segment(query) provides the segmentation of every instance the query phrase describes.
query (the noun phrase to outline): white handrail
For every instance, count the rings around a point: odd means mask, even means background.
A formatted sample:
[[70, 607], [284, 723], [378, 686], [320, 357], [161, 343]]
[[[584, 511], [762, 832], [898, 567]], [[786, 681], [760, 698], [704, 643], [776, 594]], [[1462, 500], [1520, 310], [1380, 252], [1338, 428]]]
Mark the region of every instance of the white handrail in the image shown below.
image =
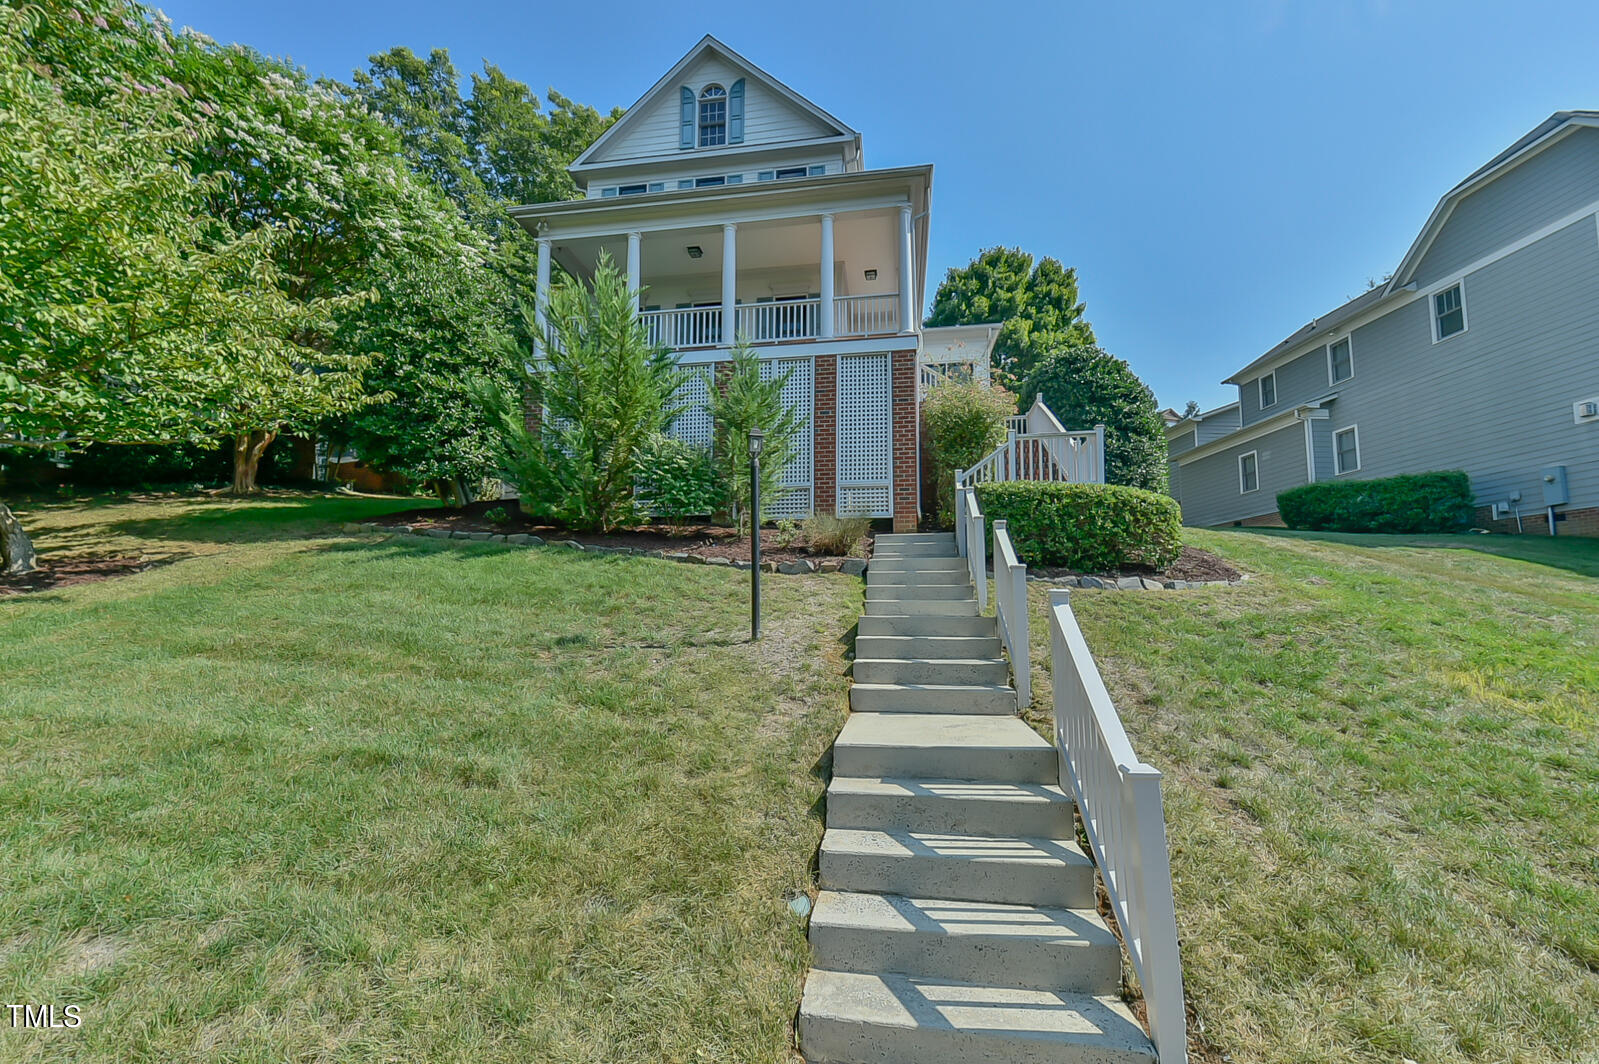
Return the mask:
[[819, 299], [795, 299], [741, 305], [736, 308], [737, 333], [752, 342], [778, 340], [814, 338], [819, 335], [819, 319], [821, 303]]
[[835, 301], [835, 331], [838, 336], [862, 336], [897, 333], [901, 331], [899, 324], [899, 308], [900, 298], [898, 294], [883, 295], [857, 295], [837, 297]]
[[1018, 559], [1008, 534], [1007, 521], [1000, 519], [993, 521], [993, 563], [998, 627], [1010, 660], [1019, 709], [1026, 709], [1031, 703], [1029, 627], [1026, 568]]
[[957, 551], [967, 560], [968, 572], [974, 586], [980, 613], [986, 611], [988, 595], [988, 585], [985, 552], [984, 518], [976, 497], [975, 489], [970, 486], [956, 486]]
[[639, 312], [639, 318], [644, 324], [649, 343], [675, 348], [719, 345], [722, 341], [722, 314], [720, 305], [708, 307], [680, 308]]
[[971, 484], [1000, 481], [1038, 481], [1084, 483], [1105, 483], [1103, 425], [1091, 431], [1036, 433], [1010, 432], [1006, 441], [972, 466], [957, 473], [957, 484]]
[[1071, 609], [1069, 589], [1050, 591], [1051, 659], [1056, 745], [1061, 767], [1061, 785], [1073, 795], [1124, 941], [1143, 989], [1151, 1034], [1162, 1064], [1187, 1064], [1186, 1020], [1174, 904], [1159, 771], [1138, 760]]

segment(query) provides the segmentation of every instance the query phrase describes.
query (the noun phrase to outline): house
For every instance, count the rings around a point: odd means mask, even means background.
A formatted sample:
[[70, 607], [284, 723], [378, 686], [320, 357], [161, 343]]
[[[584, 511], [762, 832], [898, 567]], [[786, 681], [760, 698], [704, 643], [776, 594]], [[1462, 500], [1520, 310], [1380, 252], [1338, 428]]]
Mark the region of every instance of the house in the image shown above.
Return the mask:
[[1182, 419], [1167, 429], [1172, 493], [1181, 501], [1185, 523], [1197, 526], [1279, 524], [1276, 493], [1306, 483], [1461, 468], [1470, 475], [1481, 526], [1503, 531], [1551, 532], [1599, 536], [1599, 111], [1557, 112], [1444, 195], [1389, 280], [1314, 320], [1225, 380], [1238, 388], [1238, 401]]
[[[986, 368], [993, 335], [973, 326], [953, 333], [920, 328], [926, 281], [932, 166], [867, 169], [860, 133], [709, 35], [701, 40], [571, 164], [583, 199], [515, 207], [512, 215], [537, 238], [536, 308], [542, 318], [554, 263], [572, 277], [590, 279], [602, 252], [625, 267], [630, 287], [644, 291], [639, 311], [651, 338], [672, 348], [681, 365], [706, 367], [712, 380], [736, 336], [749, 340], [772, 376], [791, 371], [786, 394], [806, 425], [798, 456], [782, 472], [787, 495], [763, 511], [771, 517], [802, 517], [818, 511], [891, 518], [896, 531], [916, 527], [920, 515], [918, 393], [922, 363], [978, 361]], [[688, 408], [669, 428], [677, 438], [708, 445], [712, 435], [705, 374], [696, 374], [680, 398]]]

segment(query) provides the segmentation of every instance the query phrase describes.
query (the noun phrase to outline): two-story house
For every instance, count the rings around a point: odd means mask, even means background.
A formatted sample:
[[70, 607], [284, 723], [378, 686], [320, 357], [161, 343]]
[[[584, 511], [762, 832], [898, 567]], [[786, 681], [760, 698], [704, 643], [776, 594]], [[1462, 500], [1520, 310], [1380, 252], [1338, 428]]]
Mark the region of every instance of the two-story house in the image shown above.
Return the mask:
[[[918, 358], [969, 353], [969, 329], [924, 338], [919, 321], [924, 298], [932, 166], [867, 169], [860, 133], [707, 35], [571, 164], [584, 199], [517, 207], [512, 215], [537, 238], [536, 306], [542, 319], [553, 263], [578, 280], [591, 277], [602, 252], [625, 269], [630, 287], [643, 293], [639, 311], [653, 340], [671, 347], [682, 365], [707, 367], [680, 397], [689, 407], [669, 430], [680, 439], [709, 445], [713, 433], [705, 391], [736, 336], [749, 340], [771, 375], [791, 371], [786, 395], [805, 420], [804, 446], [782, 474], [789, 494], [763, 512], [775, 518], [831, 512], [892, 518], [896, 530], [914, 528], [918, 520]], [[992, 336], [978, 328], [977, 342], [992, 345]]]
[[1189, 525], [1278, 524], [1276, 493], [1311, 481], [1370, 478], [1443, 469], [1463, 469], [1470, 475], [1482, 527], [1548, 533], [1552, 514], [1557, 533], [1599, 535], [1599, 111], [1558, 112], [1446, 193], [1388, 281], [1316, 319], [1226, 379], [1238, 388], [1238, 401], [1179, 421], [1167, 428], [1172, 490]]

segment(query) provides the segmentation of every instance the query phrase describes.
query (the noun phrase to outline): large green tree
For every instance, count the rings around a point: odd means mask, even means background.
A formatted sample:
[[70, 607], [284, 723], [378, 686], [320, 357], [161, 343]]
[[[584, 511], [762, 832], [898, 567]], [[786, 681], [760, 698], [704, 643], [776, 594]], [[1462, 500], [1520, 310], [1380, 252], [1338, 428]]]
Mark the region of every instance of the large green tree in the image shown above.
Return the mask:
[[1042, 357], [1023, 381], [1020, 397], [1022, 410], [1030, 406], [1038, 395], [1067, 427], [1076, 429], [1103, 423], [1106, 427], [1106, 482], [1165, 492], [1168, 474], [1165, 426], [1151, 389], [1135, 375], [1126, 362], [1093, 345], [1068, 346]]
[[793, 371], [785, 371], [763, 380], [759, 356], [742, 338], [733, 346], [725, 377], [709, 390], [710, 411], [715, 427], [714, 461], [729, 509], [742, 529], [750, 518], [751, 502], [749, 435], [756, 428], [764, 434], [761, 456], [760, 493], [765, 504], [776, 504], [788, 491], [782, 484], [782, 471], [795, 458], [803, 428], [802, 412], [789, 406], [781, 395]]
[[1096, 343], [1093, 331], [1085, 317], [1086, 309], [1079, 296], [1076, 271], [1049, 257], [1038, 260], [1020, 248], [993, 247], [984, 250], [965, 267], [950, 269], [936, 291], [933, 310], [924, 324], [932, 327], [984, 323], [1004, 323], [994, 349], [994, 366], [1013, 379], [1023, 377], [1044, 354], [1061, 347]]

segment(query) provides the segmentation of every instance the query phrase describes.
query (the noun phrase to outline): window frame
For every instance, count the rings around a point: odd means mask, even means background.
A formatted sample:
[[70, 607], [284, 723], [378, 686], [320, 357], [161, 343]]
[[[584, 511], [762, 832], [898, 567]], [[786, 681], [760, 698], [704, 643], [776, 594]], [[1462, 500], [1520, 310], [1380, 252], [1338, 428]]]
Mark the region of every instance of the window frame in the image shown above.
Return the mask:
[[[1362, 467], [1362, 461], [1358, 429], [1358, 424], [1353, 424], [1334, 430], [1332, 436], [1332, 453], [1335, 476], [1343, 476], [1360, 471]], [[1338, 439], [1346, 433], [1352, 436], [1354, 443], [1354, 454], [1355, 464], [1350, 468], [1346, 469], [1340, 468], [1341, 454]]]
[[[1260, 474], [1258, 450], [1239, 453], [1237, 460], [1240, 496], [1260, 491]], [[1252, 472], [1254, 479], [1254, 487], [1246, 487], [1244, 461], [1247, 458], [1252, 460]]]
[[[1439, 286], [1428, 293], [1429, 314], [1432, 332], [1432, 343], [1437, 344], [1468, 332], [1469, 320], [1464, 289], [1464, 278], [1462, 277]], [[1457, 330], [1446, 335], [1442, 335], [1437, 305], [1438, 298], [1451, 290], [1458, 290], [1461, 327]]]
[[693, 178], [695, 188], [722, 187], [726, 185], [727, 181], [726, 175], [711, 175]]
[[[1264, 410], [1278, 404], [1278, 393], [1275, 369], [1257, 378], [1257, 398], [1259, 409]], [[1265, 383], [1269, 377], [1271, 381], [1271, 391], [1272, 397], [1269, 403], [1265, 401]]]
[[[1330, 342], [1326, 345], [1327, 366], [1329, 387], [1344, 383], [1354, 378], [1356, 372], [1351, 333]], [[1347, 345], [1348, 353], [1349, 374], [1343, 378], [1336, 378], [1335, 362], [1332, 350], [1339, 344]]]
[[774, 169], [774, 180], [784, 180], [808, 177], [808, 167], [803, 164], [797, 166], [781, 167]]
[[[696, 99], [696, 144], [699, 149], [725, 147], [729, 144], [730, 95], [728, 89], [719, 83], [713, 81], [702, 88]], [[720, 119], [707, 122], [706, 107], [720, 105]], [[710, 142], [706, 139], [708, 130], [720, 130], [720, 139]]]
[[636, 182], [634, 183], [624, 184], [617, 186], [617, 196], [643, 195], [648, 192], [648, 182]]

